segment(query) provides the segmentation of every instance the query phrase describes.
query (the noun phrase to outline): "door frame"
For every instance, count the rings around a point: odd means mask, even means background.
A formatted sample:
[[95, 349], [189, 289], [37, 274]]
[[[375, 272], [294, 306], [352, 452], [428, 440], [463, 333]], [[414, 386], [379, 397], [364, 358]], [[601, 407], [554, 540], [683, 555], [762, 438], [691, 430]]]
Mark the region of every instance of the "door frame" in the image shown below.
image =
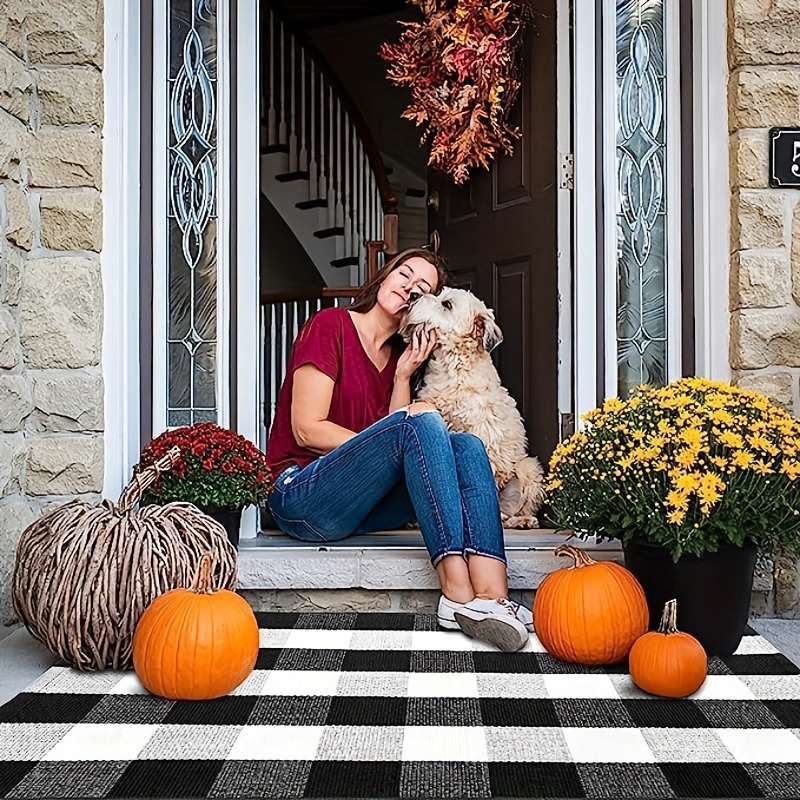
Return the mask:
[[[140, 78], [148, 52], [143, 50], [142, 9], [137, 0], [105, 0], [104, 136], [103, 163], [104, 244], [100, 259], [105, 299], [102, 366], [104, 380], [105, 450], [104, 496], [115, 498], [129, 478], [141, 448], [143, 399], [140, 395], [140, 358], [146, 367], [151, 354], [139, 329], [139, 315], [150, 301], [140, 291], [140, 272], [149, 268], [150, 254], [139, 246], [139, 230], [151, 222], [140, 215], [140, 192], [148, 189], [140, 175], [142, 153], [148, 152], [138, 133], [143, 104], [151, 101], [142, 94]], [[581, 15], [574, 14], [577, 0], [558, 0], [558, 150], [574, 154], [574, 191], [558, 191], [560, 339], [559, 409], [564, 413], [570, 409], [577, 417], [602, 399], [605, 376], [599, 334], [603, 308], [597, 301], [602, 261], [602, 179], [596, 110], [598, 67], [595, 50], [598, 29], [595, 3], [581, 3]], [[727, 86], [727, 0], [693, 0], [693, 53], [695, 216], [695, 260], [696, 374], [729, 381], [728, 343], [729, 199], [727, 110], [721, 86]], [[231, 421], [243, 435], [258, 441], [259, 341], [258, 264], [259, 238], [257, 206], [251, 199], [258, 196], [259, 121], [258, 96], [258, 0], [239, 0], [230, 7], [229, 36], [220, 41], [220, 61], [230, 64], [230, 139], [236, 166], [230, 182], [232, 272], [228, 308], [231, 337], [231, 382], [219, 388], [231, 396]]]

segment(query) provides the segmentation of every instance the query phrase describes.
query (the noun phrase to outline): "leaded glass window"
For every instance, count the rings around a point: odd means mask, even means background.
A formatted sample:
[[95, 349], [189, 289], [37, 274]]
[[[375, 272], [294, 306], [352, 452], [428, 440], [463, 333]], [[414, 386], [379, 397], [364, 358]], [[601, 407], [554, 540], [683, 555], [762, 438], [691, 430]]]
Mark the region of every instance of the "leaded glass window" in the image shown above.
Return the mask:
[[666, 185], [667, 164], [666, 127], [667, 92], [664, 0], [616, 0], [616, 204], [616, 259], [617, 263], [616, 332], [619, 397], [627, 397], [631, 388], [643, 383], [662, 385], [667, 381], [667, 326], [666, 281], [668, 251]]
[[216, 0], [170, 0], [168, 17], [169, 121], [168, 242], [167, 365], [167, 423], [170, 427], [217, 420], [216, 382], [217, 308], [217, 218], [216, 185], [217, 128], [216, 123], [217, 89], [217, 23]]

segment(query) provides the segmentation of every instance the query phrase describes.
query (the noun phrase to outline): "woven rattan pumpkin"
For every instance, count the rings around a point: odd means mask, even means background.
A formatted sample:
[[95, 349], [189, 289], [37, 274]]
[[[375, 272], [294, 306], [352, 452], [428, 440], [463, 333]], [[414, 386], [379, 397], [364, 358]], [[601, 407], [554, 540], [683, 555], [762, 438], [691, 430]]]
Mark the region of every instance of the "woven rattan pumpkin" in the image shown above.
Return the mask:
[[127, 669], [132, 666], [132, 635], [143, 612], [153, 599], [172, 589], [190, 586], [202, 555], [210, 552], [216, 565], [212, 583], [219, 588], [233, 589], [236, 578], [236, 554], [222, 526], [190, 504], [177, 503], [133, 509], [143, 491], [174, 464], [181, 452], [176, 447], [154, 465], [136, 474], [115, 504], [107, 500], [95, 505], [76, 499], [46, 513], [23, 532], [17, 550], [13, 581], [13, 609], [34, 637], [65, 662], [78, 670]]
[[642, 587], [627, 569], [613, 562], [596, 562], [583, 550], [563, 543], [555, 551], [556, 556], [569, 556], [575, 561], [573, 566], [550, 573], [542, 582], [535, 595], [533, 608], [534, 622], [537, 636], [548, 652], [563, 661], [589, 665], [616, 663], [626, 658], [634, 642], [647, 631], [649, 619], [648, 608]]

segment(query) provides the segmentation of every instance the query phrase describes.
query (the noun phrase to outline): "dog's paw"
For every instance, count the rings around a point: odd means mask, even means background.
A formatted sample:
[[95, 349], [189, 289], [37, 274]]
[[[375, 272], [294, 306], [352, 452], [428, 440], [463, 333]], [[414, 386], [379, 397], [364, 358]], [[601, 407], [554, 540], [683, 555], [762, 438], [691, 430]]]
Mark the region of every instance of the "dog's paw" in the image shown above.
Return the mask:
[[539, 520], [534, 516], [512, 516], [503, 520], [503, 524], [505, 528], [519, 530], [537, 529], [540, 527]]

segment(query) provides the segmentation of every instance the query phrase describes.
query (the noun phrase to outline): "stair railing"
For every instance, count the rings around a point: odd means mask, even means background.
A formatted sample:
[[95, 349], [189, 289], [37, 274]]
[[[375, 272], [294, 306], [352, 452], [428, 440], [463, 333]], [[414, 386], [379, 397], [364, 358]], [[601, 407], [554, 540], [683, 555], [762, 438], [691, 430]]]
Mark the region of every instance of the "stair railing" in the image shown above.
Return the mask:
[[263, 293], [260, 297], [260, 338], [262, 349], [260, 384], [262, 388], [261, 429], [261, 446], [265, 449], [267, 436], [274, 418], [278, 396], [286, 371], [293, 344], [300, 329], [311, 316], [323, 308], [348, 306], [358, 293], [361, 287], [309, 287], [283, 292]]
[[308, 178], [309, 198], [299, 207], [327, 209], [327, 229], [316, 235], [342, 235], [344, 239], [344, 257], [331, 262], [336, 267], [358, 266], [359, 282], [368, 279], [378, 264], [368, 262], [368, 242], [378, 242], [381, 246], [372, 250], [395, 254], [398, 248], [398, 216], [397, 204], [378, 148], [367, 125], [348, 92], [312, 45], [297, 31], [291, 30], [273, 8], [263, 15], [262, 50], [262, 117], [265, 122], [262, 142], [265, 152], [287, 151], [289, 176]]

